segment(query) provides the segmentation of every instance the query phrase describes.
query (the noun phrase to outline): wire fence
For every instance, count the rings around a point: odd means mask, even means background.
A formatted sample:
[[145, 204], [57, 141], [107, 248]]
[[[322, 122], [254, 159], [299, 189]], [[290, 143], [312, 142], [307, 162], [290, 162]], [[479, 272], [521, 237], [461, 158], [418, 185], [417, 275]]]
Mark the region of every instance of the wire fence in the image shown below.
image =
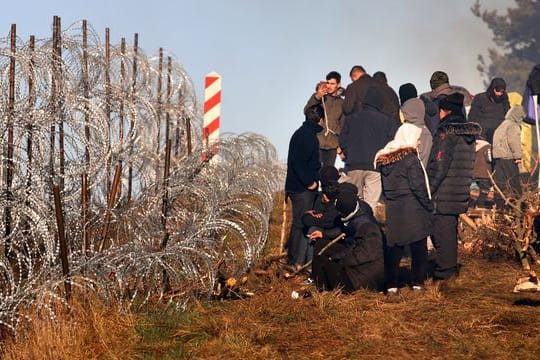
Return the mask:
[[0, 263], [0, 325], [15, 331], [23, 319], [20, 315], [21, 307], [35, 304], [41, 311], [47, 310], [54, 317], [52, 302], [67, 302], [73, 288], [92, 289], [110, 300], [143, 303], [153, 296], [159, 298], [172, 289], [190, 294], [209, 294], [215, 282], [218, 264], [231, 275], [246, 271], [258, 256], [266, 241], [273, 194], [281, 185], [284, 169], [279, 165], [274, 147], [263, 137], [255, 134], [225, 135], [219, 146], [219, 153], [210, 161], [201, 161], [202, 140], [196, 129], [201, 129], [201, 112], [191, 80], [177, 60], [161, 49], [156, 57], [149, 57], [138, 46], [138, 35], [130, 45], [124, 39], [116, 46], [109, 44], [110, 33], [106, 28], [104, 44], [85, 20], [61, 30], [60, 18], [54, 17], [52, 38], [22, 40], [16, 36], [16, 25], [12, 26], [9, 36], [0, 40], [0, 117], [1, 125], [0, 208], [3, 212]]

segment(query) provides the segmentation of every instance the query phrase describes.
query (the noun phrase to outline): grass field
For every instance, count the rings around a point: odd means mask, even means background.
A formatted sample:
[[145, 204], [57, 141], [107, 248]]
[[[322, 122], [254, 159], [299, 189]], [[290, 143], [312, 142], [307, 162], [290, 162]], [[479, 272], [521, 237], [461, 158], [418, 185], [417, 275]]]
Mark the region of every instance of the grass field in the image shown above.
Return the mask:
[[[62, 346], [76, 345], [75, 349], [56, 354], [56, 359], [184, 359], [362, 359], [394, 358], [404, 359], [537, 359], [540, 348], [540, 293], [511, 293], [516, 279], [523, 275], [518, 262], [506, 259], [488, 260], [479, 255], [460, 254], [461, 276], [447, 282], [435, 283], [428, 281], [426, 293], [419, 293], [403, 288], [399, 296], [389, 298], [382, 294], [365, 291], [348, 294], [336, 292], [319, 293], [312, 288], [301, 285], [303, 277], [284, 279], [278, 265], [274, 263], [261, 275], [250, 274], [244, 288], [254, 293], [253, 297], [243, 299], [215, 301], [195, 299], [187, 303], [185, 311], [161, 304], [151, 304], [131, 314], [120, 315], [112, 311], [93, 311], [92, 321], [84, 320], [71, 330], [56, 332], [73, 340], [65, 339]], [[271, 232], [266, 254], [276, 253], [278, 246], [282, 209], [276, 205], [271, 222]], [[26, 341], [7, 344], [5, 358], [30, 359], [35, 357], [24, 357]], [[115, 323], [106, 342], [84, 327], [102, 328]], [[89, 357], [87, 348], [97, 341], [101, 341], [98, 353]], [[290, 296], [293, 290], [300, 293], [300, 298], [294, 299]], [[87, 354], [77, 353], [77, 346], [85, 350]], [[84, 344], [83, 336], [88, 337], [89, 344]]]

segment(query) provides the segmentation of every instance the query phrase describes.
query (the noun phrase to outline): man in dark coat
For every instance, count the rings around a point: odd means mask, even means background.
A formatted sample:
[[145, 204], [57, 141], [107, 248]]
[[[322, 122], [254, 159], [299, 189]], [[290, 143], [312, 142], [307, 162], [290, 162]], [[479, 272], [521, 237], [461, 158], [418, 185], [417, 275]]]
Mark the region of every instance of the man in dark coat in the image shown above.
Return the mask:
[[387, 78], [385, 73], [381, 71], [378, 71], [373, 74], [373, 79], [379, 84], [379, 89], [382, 93], [384, 100], [382, 112], [388, 115], [396, 121], [399, 126], [400, 122], [400, 117], [399, 115], [400, 105], [398, 97], [395, 91], [388, 85]]
[[468, 204], [470, 187], [475, 157], [475, 139], [481, 131], [479, 124], [467, 122], [462, 112], [463, 104], [463, 95], [459, 93], [454, 93], [441, 100], [439, 104], [441, 121], [434, 137], [428, 165], [428, 171], [430, 187], [435, 210], [433, 234], [433, 241], [437, 250], [435, 271], [434, 275], [436, 279], [447, 279], [457, 274], [457, 222], [459, 214], [466, 211]]
[[365, 204], [351, 191], [339, 191], [335, 203], [335, 207], [341, 216], [341, 220], [345, 226], [344, 231], [347, 236], [339, 247], [329, 249], [328, 255], [331, 261], [336, 261], [343, 268], [346, 278], [345, 291], [351, 291], [363, 288], [380, 291], [384, 288], [384, 261], [382, 235], [379, 227]]
[[285, 186], [286, 196], [291, 198], [292, 204], [292, 223], [287, 245], [288, 249], [288, 264], [300, 267], [310, 261], [309, 251], [309, 243], [303, 234], [302, 215], [307, 211], [313, 209], [316, 200], [320, 166], [318, 134], [322, 129], [324, 113], [320, 106], [314, 106], [306, 111], [305, 120], [301, 127], [294, 133], [290, 140], [287, 163], [287, 172]]
[[494, 78], [485, 92], [476, 95], [473, 99], [468, 117], [469, 121], [478, 123], [482, 128], [482, 136], [491, 144], [493, 144], [493, 135], [496, 128], [503, 122], [506, 113], [510, 107], [506, 90], [506, 82], [501, 78]]
[[466, 115], [466, 108], [471, 105], [472, 97], [468, 90], [463, 87], [449, 84], [449, 78], [446, 72], [440, 71], [435, 71], [430, 78], [430, 86], [432, 90], [429, 92], [424, 93], [419, 97], [424, 101], [426, 110], [425, 121], [426, 125], [431, 131], [434, 134], [438, 127], [440, 121], [439, 112], [439, 101], [443, 98], [453, 93], [461, 93], [464, 97], [464, 105], [461, 111]]
[[371, 86], [366, 93], [362, 110], [346, 116], [340, 136], [338, 153], [345, 162], [346, 180], [357, 186], [360, 197], [370, 205], [374, 211], [381, 193], [380, 173], [374, 169], [373, 161], [376, 152], [387, 144], [393, 137], [397, 128], [397, 122], [382, 112], [383, 100], [380, 92]]
[[322, 105], [325, 110], [325, 115], [323, 131], [318, 134], [318, 138], [320, 147], [320, 155], [322, 166], [334, 166], [336, 159], [336, 150], [338, 146], [338, 139], [343, 121], [343, 100], [342, 96], [343, 89], [341, 86], [341, 76], [337, 71], [332, 71], [326, 75], [326, 82], [319, 83], [315, 92], [308, 101], [304, 109], [305, 112], [314, 105]]
[[351, 78], [355, 80], [350, 84], [347, 87], [344, 94], [343, 109], [343, 114], [347, 115], [363, 110], [363, 104], [368, 88], [373, 87], [377, 87], [378, 85], [371, 76], [366, 73], [365, 69], [362, 66], [356, 65], [351, 69]]

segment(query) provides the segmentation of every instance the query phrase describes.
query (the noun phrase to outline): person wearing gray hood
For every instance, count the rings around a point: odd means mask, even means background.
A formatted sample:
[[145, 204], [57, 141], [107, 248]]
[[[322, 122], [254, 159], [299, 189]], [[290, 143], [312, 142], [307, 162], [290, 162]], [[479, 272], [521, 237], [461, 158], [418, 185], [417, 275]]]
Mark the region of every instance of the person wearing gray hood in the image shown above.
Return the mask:
[[[526, 115], [521, 105], [510, 107], [506, 114], [505, 119], [495, 130], [493, 138], [493, 148], [492, 152], [495, 164], [494, 167], [494, 179], [498, 186], [505, 192], [514, 196], [520, 196], [522, 192], [519, 177], [519, 168], [518, 166], [521, 161], [522, 152], [521, 147], [520, 129], [520, 124]], [[497, 206], [500, 210], [503, 200], [498, 197], [496, 201]]]
[[422, 100], [418, 98], [411, 98], [404, 103], [400, 108], [406, 123], [412, 124], [421, 130], [419, 137], [418, 151], [418, 155], [425, 169], [427, 166], [432, 145], [432, 136], [430, 131], [425, 124], [425, 106]]

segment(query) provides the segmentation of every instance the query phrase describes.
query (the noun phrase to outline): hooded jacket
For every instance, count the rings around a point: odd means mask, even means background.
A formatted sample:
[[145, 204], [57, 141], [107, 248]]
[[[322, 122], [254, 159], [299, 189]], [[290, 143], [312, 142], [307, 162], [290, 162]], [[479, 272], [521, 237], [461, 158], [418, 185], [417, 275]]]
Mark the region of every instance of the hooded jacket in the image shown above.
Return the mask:
[[454, 93], [461, 93], [464, 97], [464, 103], [463, 114], [465, 115], [466, 112], [465, 107], [470, 106], [473, 98], [472, 97], [468, 90], [460, 86], [451, 85], [447, 83], [443, 83], [431, 91], [421, 94], [420, 99], [425, 103], [425, 124], [433, 135], [435, 133], [440, 122], [439, 112], [439, 108], [438, 104], [439, 100]]
[[494, 78], [486, 91], [475, 96], [472, 102], [470, 111], [467, 119], [472, 122], [477, 122], [482, 128], [482, 136], [493, 145], [493, 134], [495, 130], [503, 121], [506, 113], [510, 109], [507, 92], [499, 98], [497, 98], [494, 92], [494, 88], [506, 88], [506, 84], [502, 78]]
[[433, 204], [429, 198], [423, 170], [414, 148], [406, 147], [380, 156], [376, 161], [381, 174], [383, 192], [386, 200], [386, 238], [388, 246], [398, 245], [403, 246], [425, 238], [431, 233]]
[[438, 214], [457, 215], [466, 211], [469, 197], [469, 187], [471, 183], [475, 158], [475, 137], [481, 133], [481, 127], [476, 123], [466, 122], [463, 114], [451, 114], [446, 116], [441, 122], [435, 134], [428, 164], [428, 173], [431, 192], [435, 210]]
[[325, 95], [323, 99], [318, 99], [315, 92], [309, 99], [304, 109], [304, 114], [307, 109], [315, 105], [322, 104], [324, 100], [324, 105], [326, 112], [325, 124], [322, 131], [317, 135], [321, 149], [336, 149], [338, 145], [338, 141], [343, 121], [343, 98], [340, 96], [342, 89], [338, 90], [338, 95]]
[[345, 156], [345, 170], [373, 170], [373, 160], [376, 152], [392, 139], [396, 131], [397, 127], [396, 121], [385, 114], [381, 112], [383, 104], [383, 100], [381, 94], [373, 86], [367, 90], [363, 105], [363, 109], [345, 117], [344, 124], [339, 139], [339, 144]]
[[382, 290], [384, 283], [384, 261], [382, 235], [379, 227], [369, 212], [365, 210], [366, 206], [369, 209], [368, 205], [363, 206], [359, 203], [354, 212], [347, 216], [346, 226], [343, 229], [346, 236], [342, 243], [345, 246], [328, 249], [328, 254], [332, 259], [342, 266], [352, 288], [346, 290], [356, 290], [360, 288], [366, 288], [374, 290]]
[[291, 138], [289, 145], [287, 163], [287, 172], [285, 186], [285, 191], [291, 193], [300, 193], [308, 190], [308, 187], [318, 180], [319, 172], [321, 166], [319, 152], [319, 143], [316, 135], [323, 128], [313, 121], [306, 120], [299, 129], [295, 132]]
[[473, 179], [489, 179], [488, 172], [492, 170], [491, 162], [492, 163], [491, 145], [485, 140], [477, 139], [475, 145], [475, 153], [476, 151], [473, 173]]
[[521, 143], [521, 129], [520, 125], [525, 116], [522, 106], [513, 106], [507, 113], [505, 119], [497, 129], [495, 130], [493, 140], [493, 159], [521, 159], [522, 154]]
[[432, 145], [432, 135], [425, 123], [425, 107], [423, 101], [417, 98], [413, 98], [406, 101], [401, 108], [401, 111], [405, 119], [405, 122], [413, 125], [420, 129], [418, 152], [420, 158], [425, 168], [427, 166]]

